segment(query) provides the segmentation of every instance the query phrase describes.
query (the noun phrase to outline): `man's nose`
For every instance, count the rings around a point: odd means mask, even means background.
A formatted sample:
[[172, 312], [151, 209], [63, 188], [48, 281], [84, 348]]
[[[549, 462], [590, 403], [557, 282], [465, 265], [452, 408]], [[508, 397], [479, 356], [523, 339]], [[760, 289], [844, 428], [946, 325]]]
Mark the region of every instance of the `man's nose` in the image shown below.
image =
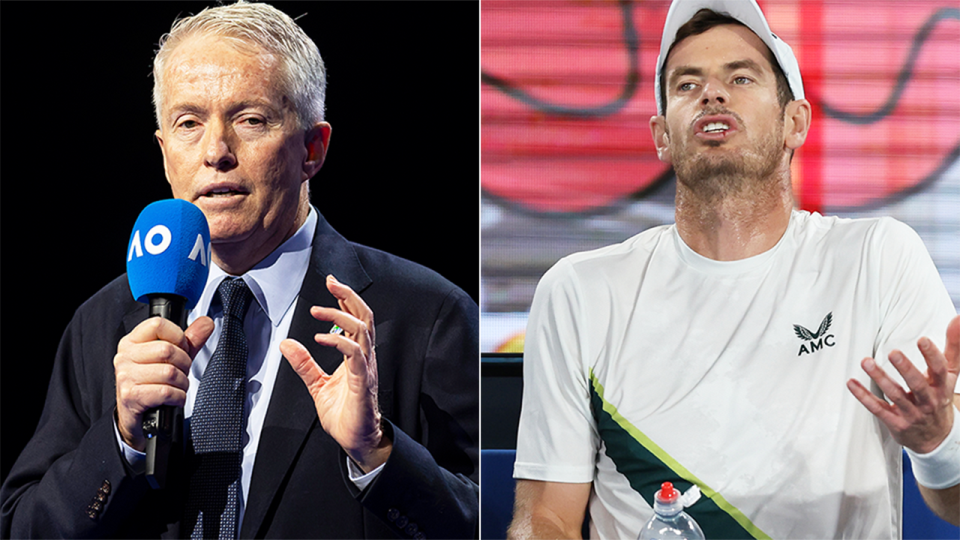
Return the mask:
[[205, 134], [206, 142], [205, 164], [219, 171], [228, 171], [234, 168], [237, 164], [235, 149], [236, 139], [233, 132], [222, 122], [214, 121], [209, 124]]
[[727, 105], [729, 101], [729, 94], [725, 86], [718, 79], [710, 79], [705, 83], [701, 97], [701, 103], [704, 107], [712, 103]]

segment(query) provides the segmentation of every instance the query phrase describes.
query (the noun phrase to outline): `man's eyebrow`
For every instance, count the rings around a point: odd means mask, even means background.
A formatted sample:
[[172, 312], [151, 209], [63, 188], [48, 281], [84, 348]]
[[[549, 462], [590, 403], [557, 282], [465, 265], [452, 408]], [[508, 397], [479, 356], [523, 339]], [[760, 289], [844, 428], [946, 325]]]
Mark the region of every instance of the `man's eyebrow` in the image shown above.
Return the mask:
[[187, 102], [183, 102], [179, 103], [175, 103], [169, 106], [169, 110], [172, 112], [197, 112], [203, 109], [200, 106], [193, 103]]
[[703, 75], [703, 70], [700, 68], [692, 66], [679, 66], [670, 73], [669, 82], [669, 86], [675, 86], [676, 80], [681, 77], [690, 75], [699, 77]]
[[163, 109], [166, 109], [165, 120], [172, 125], [177, 117], [183, 114], [198, 114], [204, 110], [200, 106], [190, 102], [181, 102], [166, 105]]
[[748, 69], [757, 72], [758, 74], [763, 73], [763, 69], [759, 63], [751, 59], [742, 59], [725, 64], [723, 68], [727, 71], [734, 71], [740, 69]]

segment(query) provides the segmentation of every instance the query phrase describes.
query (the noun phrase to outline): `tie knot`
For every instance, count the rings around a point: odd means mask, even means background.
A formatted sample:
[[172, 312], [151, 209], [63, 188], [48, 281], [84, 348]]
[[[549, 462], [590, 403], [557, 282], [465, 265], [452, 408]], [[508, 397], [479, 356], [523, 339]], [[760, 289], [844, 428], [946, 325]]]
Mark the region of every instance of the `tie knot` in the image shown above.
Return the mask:
[[232, 279], [225, 279], [219, 286], [217, 290], [222, 302], [224, 316], [228, 315], [243, 320], [244, 316], [252, 298], [252, 294], [243, 279], [236, 278]]

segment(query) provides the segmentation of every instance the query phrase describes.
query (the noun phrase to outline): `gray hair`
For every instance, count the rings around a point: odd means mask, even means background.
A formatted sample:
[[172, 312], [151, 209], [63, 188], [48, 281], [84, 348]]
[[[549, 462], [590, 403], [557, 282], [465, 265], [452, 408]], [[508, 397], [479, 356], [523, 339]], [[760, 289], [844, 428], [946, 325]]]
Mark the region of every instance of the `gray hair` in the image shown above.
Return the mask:
[[215, 35], [236, 40], [244, 44], [256, 46], [280, 59], [280, 80], [284, 95], [292, 100], [301, 129], [308, 129], [316, 123], [324, 119], [324, 106], [326, 79], [324, 64], [316, 45], [289, 15], [265, 3], [248, 3], [241, 0], [235, 4], [206, 8], [196, 15], [175, 20], [170, 32], [162, 35], [154, 61], [153, 73], [154, 79], [153, 99], [158, 126], [161, 126], [161, 105], [163, 97], [163, 78], [165, 62], [176, 47], [188, 38], [195, 35]]

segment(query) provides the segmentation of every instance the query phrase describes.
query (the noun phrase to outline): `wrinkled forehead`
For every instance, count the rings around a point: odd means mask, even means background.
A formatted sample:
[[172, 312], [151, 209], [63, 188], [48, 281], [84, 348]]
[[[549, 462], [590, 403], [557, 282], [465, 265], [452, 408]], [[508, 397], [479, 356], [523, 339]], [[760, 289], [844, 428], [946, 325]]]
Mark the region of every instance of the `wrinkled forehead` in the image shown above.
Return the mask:
[[282, 88], [282, 79], [277, 57], [257, 46], [231, 38], [216, 35], [191, 37], [183, 41], [173, 50], [164, 66], [164, 101], [176, 94], [193, 90], [200, 90], [198, 84], [209, 89], [212, 84], [235, 89], [258, 92], [271, 92]]

